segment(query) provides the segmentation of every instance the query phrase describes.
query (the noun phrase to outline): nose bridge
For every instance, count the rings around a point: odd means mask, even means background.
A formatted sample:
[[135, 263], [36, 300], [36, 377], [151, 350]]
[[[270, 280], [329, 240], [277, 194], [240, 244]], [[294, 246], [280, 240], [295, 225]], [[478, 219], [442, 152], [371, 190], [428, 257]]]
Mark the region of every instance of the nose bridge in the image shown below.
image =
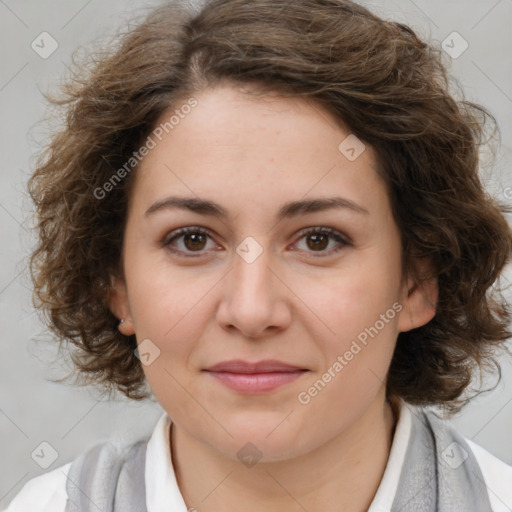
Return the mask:
[[237, 253], [234, 258], [233, 268], [228, 277], [219, 311], [218, 320], [226, 327], [235, 327], [248, 337], [254, 337], [260, 335], [269, 327], [283, 327], [289, 317], [283, 293], [285, 289], [274, 274], [271, 251], [261, 245], [253, 239], [246, 240], [237, 247]]
[[271, 259], [270, 249], [257, 245], [250, 240], [241, 243], [237, 249], [237, 256], [235, 257], [233, 273], [233, 283], [234, 287], [232, 291], [238, 295], [245, 296], [251, 296], [255, 298], [264, 299], [268, 298], [259, 295], [268, 295], [272, 293], [272, 285], [271, 281], [272, 273], [270, 269]]

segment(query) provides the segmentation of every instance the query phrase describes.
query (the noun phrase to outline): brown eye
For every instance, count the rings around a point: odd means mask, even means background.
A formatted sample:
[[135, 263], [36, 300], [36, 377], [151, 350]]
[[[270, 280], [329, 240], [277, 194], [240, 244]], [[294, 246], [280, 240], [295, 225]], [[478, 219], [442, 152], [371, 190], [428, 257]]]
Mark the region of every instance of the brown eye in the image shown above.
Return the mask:
[[[174, 231], [164, 238], [161, 245], [174, 253], [178, 253], [184, 256], [200, 256], [207, 253], [208, 247], [208, 241], [211, 240], [211, 235], [206, 231], [200, 228], [188, 227]], [[216, 248], [216, 244], [212, 242], [212, 246], [209, 248]]]
[[[216, 249], [220, 248], [214, 242], [209, 232], [201, 228], [187, 227], [172, 232], [161, 242], [162, 246], [174, 253], [186, 257], [197, 257], [205, 255], [209, 252], [208, 249]], [[304, 239], [306, 240], [305, 249], [299, 248], [307, 253], [317, 253], [318, 257], [325, 256], [329, 256], [340, 251], [345, 247], [351, 245], [350, 240], [331, 228], [310, 228], [303, 231], [296, 245]], [[212, 245], [208, 248], [208, 241], [212, 241]]]
[[308, 241], [307, 243], [308, 247], [314, 250], [322, 250], [326, 248], [329, 240], [329, 236], [324, 234], [313, 234], [306, 237]]
[[304, 251], [311, 253], [319, 253], [318, 256], [328, 256], [341, 250], [345, 247], [351, 245], [349, 239], [343, 236], [338, 232], [330, 228], [320, 228], [312, 228], [302, 231], [298, 243], [305, 239], [306, 242]]
[[194, 233], [192, 234], [187, 234], [183, 235], [184, 244], [186, 248], [192, 251], [200, 250], [204, 248], [206, 241], [206, 235], [199, 233]]

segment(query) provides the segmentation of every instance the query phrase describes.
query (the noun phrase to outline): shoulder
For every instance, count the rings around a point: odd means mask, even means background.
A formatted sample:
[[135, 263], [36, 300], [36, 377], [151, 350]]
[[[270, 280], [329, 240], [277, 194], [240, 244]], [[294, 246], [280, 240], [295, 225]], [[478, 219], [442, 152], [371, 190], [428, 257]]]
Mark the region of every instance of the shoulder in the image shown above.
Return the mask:
[[[150, 436], [146, 436], [135, 441], [129, 441], [123, 438], [113, 439], [94, 445], [82, 453], [71, 462], [36, 477], [27, 482], [9, 504], [3, 512], [65, 512], [68, 499], [68, 478], [75, 487], [74, 481], [79, 475], [83, 466], [94, 473], [99, 470], [98, 478], [88, 478], [87, 483], [91, 484], [105, 479], [100, 478], [101, 474], [108, 474], [111, 479], [114, 477], [120, 463], [136, 452], [140, 454], [145, 453]], [[161, 418], [159, 425], [163, 422], [165, 418]]]
[[66, 483], [67, 477], [71, 463], [68, 463], [53, 470], [29, 480], [11, 502], [4, 512], [64, 512], [67, 500]]
[[494, 512], [510, 512], [512, 509], [512, 467], [476, 443], [464, 437], [464, 439], [471, 449], [479, 465], [487, 487], [490, 499]]
[[[420, 408], [412, 409], [425, 423], [429, 425], [436, 438], [438, 445], [439, 455], [452, 469], [463, 465], [465, 460], [470, 457], [473, 462], [466, 467], [470, 468], [477, 466], [481, 474], [475, 475], [485, 487], [493, 512], [512, 512], [512, 466], [508, 464], [484, 448], [465, 436], [447, 419], [443, 419], [431, 410]], [[458, 443], [458, 447], [451, 446]], [[453, 460], [448, 461], [447, 457]]]
[[[104, 487], [116, 483], [122, 465], [134, 463], [129, 455], [136, 452], [141, 454], [145, 451], [147, 440], [143, 439], [129, 444], [116, 442], [103, 442], [93, 446], [81, 454], [72, 462], [29, 480], [11, 502], [5, 512], [65, 512], [68, 499], [74, 502], [76, 499], [75, 492], [79, 495], [84, 493], [82, 487], [87, 486], [93, 486], [84, 494], [90, 495], [93, 491], [103, 493]], [[69, 491], [69, 481], [72, 485]]]
[[[508, 464], [459, 432], [449, 420], [442, 420], [435, 414], [430, 411], [425, 413], [431, 425], [437, 425], [438, 430], [442, 428], [451, 432], [451, 436], [443, 440], [449, 439], [459, 441], [459, 452], [457, 456], [462, 464], [469, 454], [465, 453], [467, 449], [470, 450], [482, 474], [484, 484], [486, 488], [493, 512], [512, 512], [512, 467]], [[442, 455], [444, 457], [448, 456], [446, 452], [450, 446], [444, 448]], [[452, 457], [454, 452], [452, 448], [450, 454]]]

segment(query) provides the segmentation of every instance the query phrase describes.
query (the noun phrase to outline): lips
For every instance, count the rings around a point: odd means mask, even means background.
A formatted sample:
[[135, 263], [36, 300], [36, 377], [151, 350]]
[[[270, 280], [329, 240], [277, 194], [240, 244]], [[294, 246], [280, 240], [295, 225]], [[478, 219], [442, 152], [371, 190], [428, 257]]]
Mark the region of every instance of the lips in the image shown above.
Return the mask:
[[232, 360], [219, 363], [205, 370], [210, 375], [217, 381], [232, 390], [246, 394], [259, 394], [271, 391], [286, 384], [290, 383], [301, 377], [308, 369], [303, 368], [279, 361], [275, 360], [267, 360], [253, 363], [240, 360]]
[[287, 372], [294, 372], [306, 369], [276, 360], [265, 360], [253, 363], [244, 361], [239, 359], [237, 360], [233, 360], [221, 362], [213, 366], [206, 369], [206, 371], [240, 373], [248, 374], [255, 373]]

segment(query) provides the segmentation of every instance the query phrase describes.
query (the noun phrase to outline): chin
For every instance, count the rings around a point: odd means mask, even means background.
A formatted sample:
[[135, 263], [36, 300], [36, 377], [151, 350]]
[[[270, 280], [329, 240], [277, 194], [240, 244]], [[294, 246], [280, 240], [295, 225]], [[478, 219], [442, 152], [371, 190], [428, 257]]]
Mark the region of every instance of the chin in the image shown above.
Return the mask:
[[302, 439], [298, 439], [298, 432], [294, 432], [290, 429], [290, 425], [284, 425], [282, 416], [277, 422], [274, 417], [271, 421], [259, 420], [257, 416], [252, 416], [245, 414], [245, 421], [235, 424], [223, 421], [223, 424], [232, 437], [224, 432], [214, 439], [210, 439], [210, 443], [225, 456], [234, 459], [242, 460], [243, 457], [256, 458], [261, 462], [274, 462], [287, 460], [302, 454], [307, 443]]
[[227, 446], [223, 446], [215, 445], [215, 449], [219, 451], [224, 456], [238, 462], [241, 462], [249, 468], [256, 464], [286, 461], [294, 458], [302, 454], [297, 452], [297, 446], [286, 439], [275, 439], [271, 442], [264, 433], [259, 438], [244, 436], [236, 437], [227, 441]]

